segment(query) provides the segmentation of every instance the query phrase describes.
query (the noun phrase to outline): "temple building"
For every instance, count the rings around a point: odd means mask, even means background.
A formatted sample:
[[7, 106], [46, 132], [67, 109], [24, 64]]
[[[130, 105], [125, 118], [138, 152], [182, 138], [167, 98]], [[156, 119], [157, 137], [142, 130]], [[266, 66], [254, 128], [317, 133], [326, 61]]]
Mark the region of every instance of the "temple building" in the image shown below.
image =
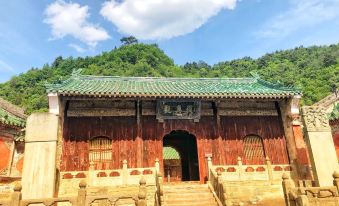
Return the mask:
[[[208, 158], [211, 158], [213, 165], [236, 165], [239, 157], [244, 165], [256, 165], [265, 164], [266, 157], [275, 165], [291, 165], [290, 169], [301, 170], [302, 164], [308, 164], [302, 159], [307, 159], [305, 148], [298, 148], [295, 142], [295, 135], [300, 136], [300, 131], [290, 126], [299, 113], [299, 100], [301, 96], [301, 92], [293, 88], [267, 82], [256, 76], [248, 78], [158, 78], [120, 77], [87, 76], [74, 73], [68, 80], [59, 84], [49, 85], [47, 90], [49, 98], [50, 112], [58, 114], [61, 118], [62, 135], [57, 142], [62, 145], [58, 151], [58, 165], [60, 172], [73, 171], [88, 171], [91, 166], [98, 170], [111, 170], [121, 168], [125, 159], [129, 168], [145, 168], [152, 167], [157, 158], [160, 163], [160, 169], [166, 177], [178, 181], [199, 181], [203, 184], [208, 178]], [[176, 160], [170, 160], [165, 156], [169, 151]]]
[[318, 194], [306, 197], [311, 201], [319, 201], [315, 197], [326, 198], [320, 201], [336, 201], [339, 172], [332, 174], [339, 166], [327, 114], [323, 107], [312, 106], [302, 108], [301, 113], [299, 104], [302, 94], [298, 89], [265, 81], [255, 74], [248, 78], [182, 78], [94, 76], [82, 75], [77, 70], [67, 79], [57, 84], [47, 85], [49, 112], [32, 114], [27, 118], [25, 133], [25, 160], [23, 164], [21, 187], [14, 188], [14, 193], [9, 195], [14, 204], [41, 203], [49, 205], [56, 203], [69, 203], [79, 205], [129, 205], [146, 206], [222, 205], [226, 206], [247, 205], [293, 205], [297, 202], [309, 200], [304, 198], [309, 192]]
[[7, 183], [17, 180], [21, 178], [23, 164], [24, 148], [24, 135], [25, 121], [27, 117], [24, 113], [24, 110], [16, 106], [1, 98], [0, 99], [0, 185]]

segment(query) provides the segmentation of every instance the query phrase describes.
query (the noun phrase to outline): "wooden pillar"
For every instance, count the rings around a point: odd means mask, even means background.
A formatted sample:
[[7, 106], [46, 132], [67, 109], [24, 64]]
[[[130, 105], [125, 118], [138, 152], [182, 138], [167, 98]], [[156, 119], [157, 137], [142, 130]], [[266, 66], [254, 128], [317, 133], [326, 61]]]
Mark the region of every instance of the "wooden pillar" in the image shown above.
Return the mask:
[[145, 167], [145, 165], [143, 165], [143, 141], [141, 136], [142, 136], [141, 116], [141, 104], [140, 100], [137, 100], [136, 105], [136, 114], [137, 132], [136, 140], [137, 148], [137, 166], [138, 168]]
[[300, 121], [299, 120], [295, 121], [294, 119], [292, 129], [293, 127], [293, 132], [296, 144], [297, 156], [297, 164], [299, 168], [298, 169], [299, 173], [299, 177], [302, 179], [313, 179], [312, 177], [312, 173], [309, 166], [310, 166], [311, 162], [310, 164], [309, 156], [306, 143], [305, 143], [303, 134]]
[[280, 102], [279, 101], [279, 106], [281, 118], [283, 126], [286, 142], [287, 150], [290, 161], [290, 163], [294, 171], [296, 171], [297, 179], [300, 172], [298, 169], [299, 168], [297, 158], [297, 151], [296, 144], [293, 131], [292, 123], [293, 117], [292, 119], [293, 113], [297, 112], [296, 111], [292, 112], [292, 108], [295, 110], [297, 109], [292, 107], [293, 99], [292, 98], [290, 99], [286, 99]]

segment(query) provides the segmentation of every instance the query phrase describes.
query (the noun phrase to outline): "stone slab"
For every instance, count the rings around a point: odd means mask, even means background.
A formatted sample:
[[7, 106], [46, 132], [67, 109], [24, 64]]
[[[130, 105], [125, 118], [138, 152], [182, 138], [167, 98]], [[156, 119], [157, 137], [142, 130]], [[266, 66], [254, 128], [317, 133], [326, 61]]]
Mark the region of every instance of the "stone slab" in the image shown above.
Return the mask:
[[28, 117], [27, 122], [26, 131], [25, 142], [29, 142], [48, 141], [57, 141], [58, 127], [58, 118], [59, 117], [54, 114], [48, 113], [34, 113]]
[[58, 115], [47, 113], [37, 113], [28, 117], [26, 132], [25, 153], [22, 178], [22, 195], [23, 199], [44, 198], [50, 198], [54, 197], [56, 176], [56, 152], [57, 146], [58, 124]]
[[42, 198], [49, 198], [53, 197], [54, 193], [55, 178], [56, 172], [55, 166], [56, 160], [56, 142], [39, 142], [35, 143], [26, 143], [25, 148], [25, 158], [22, 179], [22, 191], [23, 199]]
[[312, 165], [313, 173], [315, 180], [317, 180], [320, 186], [333, 186], [333, 179], [332, 175], [335, 170], [338, 169], [338, 162], [336, 153], [332, 137], [330, 132], [308, 132], [307, 137], [307, 142], [309, 146], [310, 157]]

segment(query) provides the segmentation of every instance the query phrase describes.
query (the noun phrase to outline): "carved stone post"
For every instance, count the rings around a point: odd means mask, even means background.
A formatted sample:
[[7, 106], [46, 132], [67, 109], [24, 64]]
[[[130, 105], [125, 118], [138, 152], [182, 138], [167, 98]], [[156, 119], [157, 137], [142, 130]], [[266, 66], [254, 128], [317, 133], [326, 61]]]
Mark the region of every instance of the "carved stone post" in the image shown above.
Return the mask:
[[21, 185], [17, 184], [19, 185], [15, 185], [14, 190], [14, 191], [11, 195], [11, 202], [10, 206], [20, 206], [21, 196], [21, 189], [22, 189]]
[[77, 201], [77, 205], [80, 206], [85, 205], [87, 193], [86, 188], [87, 185], [85, 181], [84, 180], [79, 183], [79, 187]]
[[139, 182], [139, 191], [138, 195], [137, 206], [147, 206], [147, 198], [146, 200], [147, 194], [146, 181], [144, 177], [142, 176]]
[[156, 173], [159, 173], [160, 172], [160, 168], [159, 159], [157, 158], [156, 157], [155, 164]]
[[211, 157], [207, 157], [208, 172], [208, 180], [210, 181], [211, 174], [211, 170], [213, 165], [212, 166], [212, 161]]
[[318, 186], [332, 186], [333, 184], [332, 174], [336, 170], [338, 166], [338, 162], [330, 126], [328, 120], [327, 115], [323, 107], [302, 107], [302, 118], [305, 128], [306, 141], [308, 146], [310, 158], [312, 165], [313, 174]]
[[271, 162], [268, 156], [267, 156], [265, 160], [266, 161], [268, 176], [269, 180], [271, 183], [272, 185], [273, 179], [273, 170]]
[[334, 181], [333, 179], [333, 185], [336, 186], [338, 192], [339, 194], [339, 171], [337, 170], [333, 173], [333, 177]]
[[241, 157], [238, 157], [237, 160], [238, 169], [239, 173], [239, 180], [242, 180], [243, 176], [243, 171], [244, 173], [243, 169], [242, 164], [243, 166]]
[[282, 176], [283, 181], [282, 182], [283, 189], [285, 202], [286, 206], [291, 206], [291, 203], [289, 199], [289, 193], [291, 189], [295, 187], [295, 186], [294, 182], [290, 179], [290, 176], [286, 173], [285, 172]]
[[128, 171], [127, 160], [123, 160], [122, 176], [122, 184], [125, 185], [128, 183]]
[[158, 173], [157, 174], [157, 178], [156, 183], [157, 191], [158, 201], [159, 205], [163, 205], [163, 200], [164, 202], [163, 195], [163, 180], [161, 172], [160, 172]]
[[309, 206], [309, 202], [307, 196], [305, 195], [299, 195], [296, 200], [297, 206]]
[[92, 186], [95, 185], [96, 179], [95, 164], [93, 161], [90, 161], [89, 172], [88, 170], [89, 174], [87, 179], [88, 185]]
[[222, 172], [220, 171], [217, 172], [216, 187], [217, 189], [218, 197], [222, 197], [223, 195], [223, 193], [221, 188], [223, 187], [222, 184], [223, 180], [222, 179]]

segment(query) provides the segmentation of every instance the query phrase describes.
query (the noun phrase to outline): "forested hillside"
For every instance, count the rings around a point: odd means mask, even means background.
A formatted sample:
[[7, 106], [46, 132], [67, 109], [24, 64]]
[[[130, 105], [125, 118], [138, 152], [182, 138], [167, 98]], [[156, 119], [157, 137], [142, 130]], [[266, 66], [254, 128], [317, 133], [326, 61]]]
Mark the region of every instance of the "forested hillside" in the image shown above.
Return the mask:
[[305, 48], [303, 47], [267, 54], [260, 58], [254, 59], [247, 57], [230, 61], [221, 62], [214, 65], [209, 65], [204, 62], [197, 62], [187, 63], [182, 66], [176, 65], [171, 58], [155, 45], [135, 44], [124, 45], [109, 52], [105, 52], [100, 55], [92, 57], [67, 58], [57, 57], [51, 65], [46, 64], [41, 68], [33, 68], [26, 72], [12, 78], [7, 82], [0, 85], [0, 96], [10, 101], [15, 104], [26, 108], [28, 113], [47, 110], [48, 105], [45, 90], [45, 84], [59, 82], [68, 77], [74, 69], [83, 68], [82, 74], [99, 75], [130, 76], [153, 76], [176, 77], [249, 77], [251, 71], [256, 71], [264, 79], [275, 83], [279, 81], [284, 84], [297, 86], [303, 91], [304, 95], [302, 104], [306, 105], [310, 105], [324, 97], [331, 92], [331, 87], [339, 82], [339, 44], [335, 45], [316, 47], [316, 46]]

